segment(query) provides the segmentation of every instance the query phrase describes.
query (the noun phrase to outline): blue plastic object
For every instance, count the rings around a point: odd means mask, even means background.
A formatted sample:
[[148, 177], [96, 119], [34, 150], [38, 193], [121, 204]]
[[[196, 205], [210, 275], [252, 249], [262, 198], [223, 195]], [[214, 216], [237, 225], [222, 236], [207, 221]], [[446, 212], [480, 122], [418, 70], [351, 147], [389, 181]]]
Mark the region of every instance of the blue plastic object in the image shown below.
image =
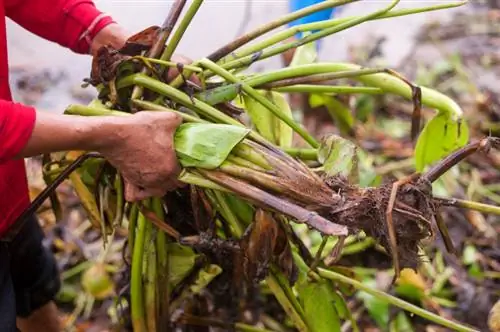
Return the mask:
[[[338, 9], [337, 7], [333, 8], [325, 9], [301, 18], [296, 20], [289, 23], [288, 26], [291, 27], [302, 24], [312, 23], [327, 20], [333, 18]], [[289, 0], [289, 6], [290, 12], [294, 12], [309, 6], [323, 2], [324, 0]], [[302, 33], [299, 32], [296, 36], [297, 38], [301, 38]], [[320, 43], [320, 39], [315, 43], [319, 49]]]

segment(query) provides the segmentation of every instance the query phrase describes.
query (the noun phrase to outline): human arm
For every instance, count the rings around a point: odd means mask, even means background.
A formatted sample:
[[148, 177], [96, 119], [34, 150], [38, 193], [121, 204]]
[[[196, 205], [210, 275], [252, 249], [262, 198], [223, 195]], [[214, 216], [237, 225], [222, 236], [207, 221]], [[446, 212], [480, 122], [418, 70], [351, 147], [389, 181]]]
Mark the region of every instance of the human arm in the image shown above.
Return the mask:
[[[86, 54], [103, 43], [110, 43], [116, 48], [121, 47], [125, 40], [125, 33], [113, 20], [110, 16], [98, 10], [92, 1], [88, 0], [4, 0], [5, 11], [7, 16], [20, 25], [29, 31], [45, 39], [59, 44], [77, 53]], [[97, 35], [102, 31], [104, 33], [100, 35], [109, 38], [99, 38]], [[94, 38], [97, 42], [93, 45]]]
[[179, 186], [177, 178], [179, 167], [173, 147], [173, 136], [177, 127], [181, 121], [179, 117], [173, 113], [153, 112], [140, 112], [131, 116], [88, 117], [52, 114], [44, 111], [37, 112], [31, 107], [0, 100], [0, 163], [10, 159], [29, 157], [45, 153], [73, 150], [95, 151], [100, 153], [115, 167], [119, 170], [126, 182], [125, 195], [128, 201], [140, 200], [152, 196], [160, 196]]

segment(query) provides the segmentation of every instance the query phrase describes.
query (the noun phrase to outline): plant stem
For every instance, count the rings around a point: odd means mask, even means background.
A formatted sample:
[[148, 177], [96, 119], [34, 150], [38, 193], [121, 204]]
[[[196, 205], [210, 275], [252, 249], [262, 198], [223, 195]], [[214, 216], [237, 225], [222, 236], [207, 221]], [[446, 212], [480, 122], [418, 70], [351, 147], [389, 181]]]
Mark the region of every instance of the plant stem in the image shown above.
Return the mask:
[[280, 284], [276, 276], [271, 272], [266, 279], [266, 283], [280, 304], [283, 309], [294, 323], [296, 328], [300, 331], [304, 332], [308, 332], [309, 330], [305, 322], [305, 320], [301, 310], [296, 310], [300, 308], [300, 306], [294, 297], [295, 301], [292, 301], [287, 294]]
[[203, 66], [229, 81], [240, 84], [242, 90], [272, 112], [275, 116], [284, 122], [288, 125], [295, 131], [307, 142], [313, 147], [315, 148], [319, 147], [319, 143], [303, 128], [298, 124], [291, 118], [287, 117], [277, 106], [260, 94], [254, 89], [247, 84], [241, 81], [236, 77], [227, 71], [223, 69], [208, 59], [202, 59], [199, 64]]
[[330, 271], [322, 268], [318, 268], [318, 273], [321, 277], [335, 281], [348, 284], [348, 285], [352, 286], [358, 290], [363, 291], [385, 302], [396, 306], [433, 322], [457, 331], [472, 332], [478, 332], [480, 331], [449, 320], [400, 299], [379, 290], [369, 287], [358, 281], [345, 276], [336, 272]]
[[136, 203], [134, 203], [131, 208], [129, 217], [128, 234], [128, 245], [130, 249], [130, 252], [133, 253], [134, 244], [135, 240], [136, 228], [138, 220], [138, 216], [139, 212], [138, 207]]
[[[168, 292], [169, 292], [168, 285], [168, 254], [167, 237], [165, 232], [157, 232], [156, 238], [158, 273], [157, 279], [158, 289], [158, 315], [159, 319], [158, 322], [159, 326], [164, 326], [164, 324], [168, 324], [168, 307], [169, 303]], [[165, 214], [163, 208], [161, 198], [152, 198], [152, 207], [155, 214], [161, 221], [165, 221]]]
[[168, 43], [160, 58], [161, 60], [166, 61], [170, 60], [187, 28], [191, 22], [204, 0], [193, 0], [185, 15], [183, 17], [178, 27], [174, 33], [171, 39]]
[[[245, 83], [251, 86], [258, 86], [266, 83], [284, 79], [306, 75], [311, 75], [332, 72], [341, 72], [359, 70], [363, 69], [361, 66], [348, 63], [315, 63], [294, 67], [290, 67], [259, 75], [246, 80]], [[363, 75], [354, 78], [368, 86], [379, 88], [386, 93], [392, 93], [403, 97], [412, 101], [412, 90], [409, 85], [398, 77], [390, 73], [379, 73], [377, 74]], [[463, 113], [460, 107], [456, 102], [445, 95], [439, 92], [429, 88], [421, 87], [422, 97], [422, 103], [429, 107], [435, 108], [444, 113], [453, 119], [461, 118]]]
[[[177, 67], [178, 63], [170, 61], [152, 58], [147, 57], [143, 56], [134, 56], [133, 59], [137, 59], [146, 62], [154, 63], [162, 65], [168, 67]], [[197, 73], [202, 72], [202, 71], [203, 70], [198, 67], [191, 65], [184, 65], [183, 63], [183, 68]]]
[[147, 88], [162, 95], [166, 96], [190, 109], [192, 109], [201, 115], [220, 123], [236, 125], [240, 127], [244, 125], [239, 122], [200, 100], [192, 99], [186, 94], [176, 89], [169, 85], [156, 80], [143, 74], [134, 74], [120, 80], [117, 84], [117, 89], [136, 84], [137, 85]]
[[318, 150], [314, 149], [291, 148], [290, 148], [285, 148], [282, 150], [291, 156], [302, 160], [312, 160], [316, 161], [318, 156]]
[[184, 182], [184, 183], [193, 185], [208, 189], [211, 189], [225, 192], [232, 193], [232, 191], [226, 188], [219, 185], [214, 182], [207, 179], [193, 171], [184, 169], [179, 176], [177, 180]]
[[[365, 16], [357, 17], [329, 28], [313, 33], [296, 41], [277, 46], [269, 50], [265, 50], [254, 54], [248, 55], [243, 57], [229, 62], [222, 65], [223, 68], [228, 70], [247, 66], [258, 60], [262, 60], [284, 52], [290, 49], [296, 48], [309, 43], [325, 37], [363, 23], [367, 21], [378, 17], [388, 12], [398, 4], [401, 0], [392, 0], [390, 5], [382, 9]], [[208, 73], [205, 77], [209, 77]]]
[[147, 228], [148, 232], [147, 237], [148, 240], [147, 245], [148, 250], [146, 251], [145, 256], [147, 256], [147, 261], [144, 290], [144, 296], [146, 311], [146, 319], [148, 332], [156, 332], [157, 330], [157, 291], [157, 266], [156, 244], [154, 240], [154, 230], [151, 223]]
[[300, 93], [337, 94], [364, 94], [377, 95], [384, 94], [383, 90], [379, 88], [373, 87], [344, 86], [315, 85], [301, 84], [303, 85], [294, 85], [285, 87], [277, 88], [273, 88], [272, 90], [277, 92], [286, 93], [291, 93], [296, 92]]
[[[157, 37], [147, 55], [150, 58], [158, 58], [164, 47], [166, 42], [178, 19], [186, 3], [186, 0], [175, 0], [166, 19], [165, 20], [159, 32]], [[142, 87], [138, 86], [135, 86], [132, 92], [130, 99], [141, 99], [143, 91]], [[150, 72], [147, 67], [144, 67], [141, 72], [146, 75]]]
[[500, 207], [498, 206], [471, 201], [454, 198], [434, 197], [434, 200], [438, 201], [442, 205], [462, 208], [469, 209], [485, 213], [500, 215]]
[[138, 219], [138, 225], [136, 235], [135, 244], [133, 248], [133, 253], [131, 269], [131, 279], [130, 283], [131, 293], [131, 312], [134, 331], [139, 332], [144, 332], [148, 331], [146, 326], [145, 315], [145, 311], [143, 298], [142, 275], [144, 251], [146, 220], [143, 214], [139, 212]]
[[349, 3], [358, 1], [360, 0], [338, 0], [336, 1], [326, 1], [301, 9], [281, 17], [258, 28], [247, 34], [240, 37], [210, 54], [207, 58], [216, 63], [220, 59], [243, 45], [268, 32], [276, 28], [298, 19], [322, 10], [335, 7]]
[[231, 209], [227, 201], [220, 191], [213, 191], [215, 198], [218, 202], [219, 205], [223, 211], [221, 212], [230, 225], [234, 233], [233, 235], [237, 238], [240, 238], [243, 234], [244, 230], [240, 222], [237, 217]]
[[263, 84], [259, 85], [253, 85], [253, 87], [266, 90], [270, 89], [283, 87], [300, 84], [312, 84], [327, 81], [344, 78], [360, 77], [365, 75], [386, 72], [386, 69], [373, 68], [375, 69], [369, 68], [365, 69], [355, 70], [350, 70], [331, 73], [332, 72], [313, 75], [305, 76], [286, 79]]
[[139, 100], [131, 100], [132, 103], [143, 110], [154, 111], [158, 111], [173, 112], [181, 116], [184, 122], [206, 123], [210, 123], [209, 122], [200, 118], [195, 117], [191, 115], [159, 105], [151, 102]]
[[244, 182], [235, 179], [222, 172], [202, 170], [197, 171], [207, 178], [231, 190], [243, 198], [245, 198], [264, 206], [275, 210], [292, 217], [299, 223], [305, 223], [325, 234], [332, 235], [347, 235], [348, 232], [347, 227], [333, 223], [314, 212], [309, 211], [301, 207], [287, 201], [274, 196], [258, 188], [251, 186]]
[[64, 114], [72, 115], [89, 116], [128, 116], [131, 114], [121, 111], [111, 110], [103, 108], [99, 108], [76, 104], [71, 104], [65, 110]]
[[[300, 32], [319, 30], [324, 30], [355, 19], [361, 16], [349, 16], [351, 17], [340, 18], [298, 25], [279, 32], [269, 38], [243, 48], [237, 52], [233, 52], [220, 60], [217, 64], [222, 64], [257, 52], [266, 48], [274, 45], [295, 35]], [[383, 19], [420, 13], [456, 7], [464, 5], [467, 1], [454, 2], [456, 3], [435, 5], [426, 7], [406, 9], [392, 11], [370, 19], [368, 21]]]

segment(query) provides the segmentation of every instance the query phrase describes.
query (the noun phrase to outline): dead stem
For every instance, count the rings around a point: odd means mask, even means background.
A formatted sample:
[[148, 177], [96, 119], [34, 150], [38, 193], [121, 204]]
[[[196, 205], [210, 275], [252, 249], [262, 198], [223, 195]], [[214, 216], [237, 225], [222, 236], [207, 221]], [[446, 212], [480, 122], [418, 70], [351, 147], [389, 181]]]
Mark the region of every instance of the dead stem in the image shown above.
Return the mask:
[[84, 161], [90, 158], [102, 158], [101, 154], [94, 152], [90, 152], [80, 156], [66, 168], [55, 178], [53, 182], [44, 189], [32, 202], [23, 212], [17, 219], [9, 231], [4, 237], [7, 241], [8, 240], [13, 238], [11, 237], [16, 235], [19, 229], [21, 229], [27, 220], [28, 217], [35, 213], [38, 209], [43, 203], [71, 173], [81, 166]]
[[451, 168], [466, 158], [477, 152], [482, 151], [487, 152], [493, 147], [500, 150], [500, 138], [496, 137], [487, 137], [477, 142], [471, 143], [463, 147], [449, 155], [441, 161], [434, 166], [428, 171], [422, 175], [421, 180], [427, 181], [431, 183], [434, 182]]
[[217, 171], [200, 170], [198, 170], [202, 175], [216, 183], [229, 189], [245, 198], [249, 199], [265, 207], [273, 209], [279, 212], [294, 218], [300, 223], [305, 223], [323, 233], [329, 235], [347, 235], [348, 231], [347, 227], [334, 223], [324, 218], [317, 213], [309, 211], [285, 200], [276, 197], [268, 193], [245, 182], [237, 180], [224, 173]]

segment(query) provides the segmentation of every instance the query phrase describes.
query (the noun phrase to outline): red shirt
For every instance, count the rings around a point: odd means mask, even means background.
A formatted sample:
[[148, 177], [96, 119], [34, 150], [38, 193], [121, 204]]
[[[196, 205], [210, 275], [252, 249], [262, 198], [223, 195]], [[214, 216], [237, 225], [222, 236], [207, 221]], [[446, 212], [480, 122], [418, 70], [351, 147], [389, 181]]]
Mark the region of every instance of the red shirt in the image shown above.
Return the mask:
[[66, 47], [79, 54], [89, 54], [92, 38], [104, 27], [113, 22], [110, 17], [97, 10], [93, 2], [89, 0], [0, 0], [0, 237], [4, 234], [9, 227], [30, 203], [25, 167], [23, 159], [12, 159], [19, 153], [29, 140], [36, 118], [35, 108], [12, 102], [9, 84], [5, 17], [8, 17], [24, 28], [41, 37]]

